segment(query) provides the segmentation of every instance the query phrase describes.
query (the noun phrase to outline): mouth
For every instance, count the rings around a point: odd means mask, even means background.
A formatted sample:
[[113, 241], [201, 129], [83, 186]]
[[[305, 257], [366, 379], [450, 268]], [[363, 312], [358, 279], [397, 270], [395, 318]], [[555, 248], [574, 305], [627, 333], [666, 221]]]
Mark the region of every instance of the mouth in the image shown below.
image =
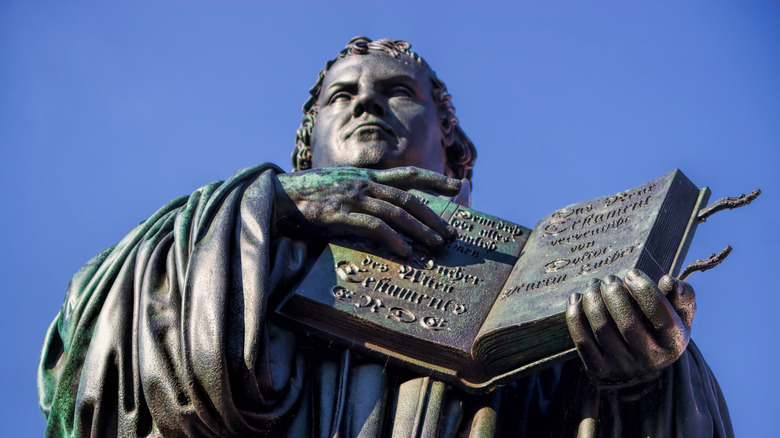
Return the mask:
[[378, 130], [382, 131], [391, 136], [395, 136], [395, 132], [391, 128], [385, 124], [381, 122], [366, 122], [356, 125], [353, 129], [348, 130], [347, 134], [344, 138], [348, 138], [357, 132], [367, 130]]

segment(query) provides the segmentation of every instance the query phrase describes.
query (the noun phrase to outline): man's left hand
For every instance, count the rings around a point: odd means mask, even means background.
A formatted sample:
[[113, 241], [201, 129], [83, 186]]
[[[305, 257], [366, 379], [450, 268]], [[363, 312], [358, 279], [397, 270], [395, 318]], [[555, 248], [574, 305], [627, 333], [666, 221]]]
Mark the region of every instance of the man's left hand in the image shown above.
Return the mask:
[[695, 294], [691, 286], [668, 275], [661, 279], [658, 286], [641, 271], [635, 269], [628, 272], [623, 280], [615, 276], [609, 276], [601, 280], [593, 279], [584, 294], [574, 293], [569, 299], [566, 315], [569, 331], [587, 372], [599, 383], [620, 383], [641, 380], [654, 376], [674, 362], [685, 350], [690, 338], [691, 322], [696, 309]]

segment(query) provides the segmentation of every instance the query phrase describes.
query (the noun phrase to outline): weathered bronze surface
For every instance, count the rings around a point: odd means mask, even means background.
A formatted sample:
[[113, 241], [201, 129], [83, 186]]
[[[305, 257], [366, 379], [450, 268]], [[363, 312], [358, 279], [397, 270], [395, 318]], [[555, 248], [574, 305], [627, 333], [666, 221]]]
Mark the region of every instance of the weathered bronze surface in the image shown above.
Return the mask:
[[412, 256], [406, 259], [363, 247], [361, 240], [328, 245], [305, 277], [281, 305], [278, 313], [291, 319], [290, 328], [304, 327], [346, 346], [433, 375], [470, 392], [489, 390], [496, 386], [577, 354], [565, 324], [566, 299], [605, 273], [614, 272], [623, 277], [632, 269], [640, 269], [656, 283], [665, 274], [676, 275], [679, 268], [675, 262], [684, 258], [697, 224], [697, 213], [707, 201], [709, 190], [696, 188], [678, 169], [656, 179], [625, 191], [567, 206], [543, 218], [532, 231], [507, 221], [422, 193], [423, 203], [460, 231], [457, 239], [433, 252], [417, 244]]
[[423, 373], [449, 377], [451, 382], [482, 374], [472, 355], [472, 346], [498, 294], [502, 289], [529, 235], [529, 229], [445, 200], [422, 194], [420, 199], [459, 232], [457, 239], [434, 251], [416, 244], [411, 257], [403, 258], [377, 250], [362, 248], [360, 242], [348, 241], [341, 245], [333, 243], [328, 245], [301, 283], [280, 307], [280, 313], [293, 321], [290, 327], [307, 327], [326, 337], [382, 358], [397, 359]]
[[712, 204], [701, 210], [698, 215], [698, 220], [703, 223], [710, 216], [720, 211], [727, 209], [735, 209], [749, 204], [761, 194], [761, 189], [757, 189], [747, 194], [743, 194], [737, 197], [728, 197], [720, 199]]
[[[406, 190], [415, 189], [467, 203], [476, 150], [458, 124], [446, 87], [405, 41], [375, 40], [359, 37], [325, 66], [306, 103], [293, 157], [296, 172], [287, 174], [267, 163], [239, 171], [224, 182], [211, 183], [164, 206], [115, 245], [95, 257], [73, 276], [62, 308], [46, 335], [38, 376], [40, 406], [48, 421], [47, 436], [398, 436], [613, 436], [733, 436], [721, 391], [694, 343], [688, 343], [695, 302], [691, 287], [666, 275], [657, 283], [636, 269], [621, 278], [609, 275], [567, 298], [565, 321], [580, 358], [548, 367], [484, 395], [468, 395], [430, 376], [342, 348], [298, 328], [280, 328], [271, 312], [275, 305], [305, 273], [329, 239], [355, 238], [374, 250], [407, 260], [419, 245], [432, 252], [455, 240], [458, 230]], [[392, 338], [400, 348], [406, 339]]]
[[712, 253], [709, 258], [695, 260], [687, 265], [681, 272], [678, 278], [681, 280], [685, 280], [691, 273], [698, 271], [702, 272], [712, 268], [720, 264], [732, 252], [732, 247], [728, 244], [723, 250], [718, 253]]

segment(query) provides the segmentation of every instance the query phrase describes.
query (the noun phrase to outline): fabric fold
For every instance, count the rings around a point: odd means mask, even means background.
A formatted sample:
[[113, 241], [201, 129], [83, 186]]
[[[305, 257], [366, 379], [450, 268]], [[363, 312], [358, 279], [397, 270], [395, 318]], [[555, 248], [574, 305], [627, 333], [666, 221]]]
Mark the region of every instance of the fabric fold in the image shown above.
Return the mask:
[[694, 344], [656, 379], [631, 388], [611, 390], [593, 385], [577, 360], [554, 366], [482, 396], [463, 394], [446, 384], [348, 351], [273, 320], [273, 299], [299, 277], [311, 260], [307, 243], [274, 235], [273, 219], [276, 166], [263, 164], [239, 171], [224, 182], [211, 183], [162, 207], [114, 246], [95, 256], [71, 278], [62, 308], [47, 332], [38, 372], [39, 405], [47, 420], [46, 437], [125, 436], [129, 437], [356, 436], [499, 436], [528, 437], [733, 436], [727, 408], [716, 381]]

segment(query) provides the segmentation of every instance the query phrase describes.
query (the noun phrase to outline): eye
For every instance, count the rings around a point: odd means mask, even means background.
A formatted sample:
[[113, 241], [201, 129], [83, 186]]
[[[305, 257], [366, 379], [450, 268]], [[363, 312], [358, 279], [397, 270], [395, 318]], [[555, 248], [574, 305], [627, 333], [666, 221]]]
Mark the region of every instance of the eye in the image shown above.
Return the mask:
[[412, 97], [414, 94], [410, 88], [404, 85], [397, 85], [392, 88], [389, 93], [391, 97]]
[[345, 91], [341, 91], [332, 95], [328, 101], [328, 104], [347, 102], [351, 100], [352, 97], [351, 94]]

